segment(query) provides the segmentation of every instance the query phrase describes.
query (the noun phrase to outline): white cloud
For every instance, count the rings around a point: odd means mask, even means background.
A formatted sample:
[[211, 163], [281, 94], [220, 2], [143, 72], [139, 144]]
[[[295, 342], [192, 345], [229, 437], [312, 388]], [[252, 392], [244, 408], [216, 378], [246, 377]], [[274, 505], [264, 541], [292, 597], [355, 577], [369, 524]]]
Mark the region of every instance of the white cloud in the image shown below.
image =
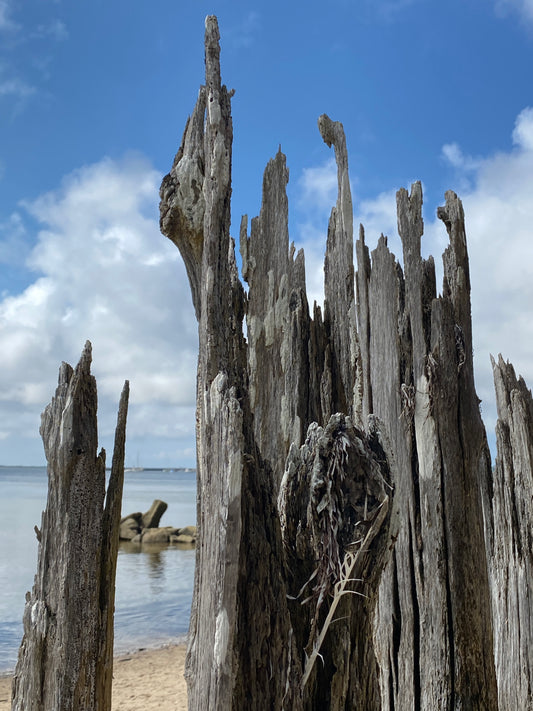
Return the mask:
[[519, 114], [516, 120], [512, 136], [514, 144], [525, 151], [533, 151], [533, 108], [527, 107]]
[[517, 12], [521, 18], [527, 22], [533, 22], [533, 0], [496, 0], [495, 4], [496, 12], [504, 15], [511, 11]]
[[454, 168], [465, 171], [471, 171], [476, 170], [479, 168], [481, 161], [471, 156], [465, 156], [460, 147], [457, 143], [451, 143], [449, 144], [444, 144], [442, 148], [442, 154], [445, 160]]
[[300, 215], [305, 216], [296, 224], [296, 244], [297, 248], [303, 247], [305, 252], [306, 276], [306, 283], [309, 303], [311, 310], [315, 301], [322, 306], [324, 299], [324, 256], [329, 216], [337, 200], [338, 183], [336, 162], [333, 156], [321, 165], [305, 168], [297, 182], [296, 207]]
[[[0, 301], [0, 336], [3, 346], [0, 352], [0, 410], [2, 422], [9, 422], [11, 440], [20, 442], [30, 411], [35, 419], [34, 432], [37, 437], [38, 416], [56, 388], [58, 366], [63, 359], [75, 365], [87, 338], [93, 343], [93, 371], [98, 381], [100, 433], [109, 452], [109, 438], [114, 428], [116, 406], [124, 380], [130, 379], [131, 388], [129, 436], [133, 447], [147, 453], [141, 456], [146, 466], [154, 449], [189, 450], [194, 439], [194, 416], [197, 333], [185, 270], [176, 248], [158, 233], [157, 194], [161, 176], [142, 158], [131, 155], [118, 162], [107, 159], [74, 172], [64, 180], [61, 188], [23, 206], [42, 227], [27, 263], [41, 275], [21, 294], [6, 296]], [[161, 440], [175, 439], [164, 446]]]
[[327, 229], [327, 216], [322, 221], [316, 222], [309, 220], [303, 223], [297, 224], [297, 238], [294, 243], [297, 249], [303, 248], [305, 255], [305, 267], [306, 287], [308, 302], [312, 314], [313, 304], [315, 302], [322, 307], [324, 299], [324, 257]]
[[20, 213], [14, 211], [4, 223], [0, 223], [0, 264], [16, 266], [22, 266], [25, 262], [29, 249], [26, 239], [26, 231]]
[[[390, 190], [379, 194], [376, 198], [364, 200], [354, 206], [358, 225], [362, 224], [365, 231], [365, 241], [371, 251], [376, 245], [380, 234], [387, 236], [389, 249], [394, 253], [397, 259], [402, 260], [402, 250], [400, 240], [397, 231], [396, 200], [396, 190]], [[358, 237], [357, 233], [354, 238]]]
[[[12, 38], [17, 35], [18, 41], [25, 41], [38, 38], [50, 39], [58, 41], [65, 40], [68, 36], [68, 31], [64, 22], [57, 18], [52, 19], [33, 28], [29, 26], [23, 37], [21, 33], [22, 25], [12, 19], [13, 3], [9, 0], [0, 0], [0, 31], [10, 34]], [[15, 5], [15, 9], [20, 11], [20, 8]]]
[[298, 203], [308, 211], [324, 213], [328, 214], [336, 203], [338, 186], [337, 171], [336, 163], [334, 158], [330, 158], [326, 162], [319, 166], [305, 168], [302, 172], [302, 174], [298, 181], [298, 186], [299, 192]]
[[480, 396], [487, 404], [486, 426], [492, 431], [495, 419], [494, 400], [489, 353], [496, 355], [500, 352], [515, 365], [531, 387], [533, 383], [533, 321], [531, 312], [533, 303], [533, 241], [532, 237], [533, 209], [533, 109], [527, 108], [518, 115], [513, 134], [515, 148], [507, 153], [498, 153], [481, 161], [472, 189], [462, 196], [465, 210], [472, 288], [472, 304], [477, 383]]

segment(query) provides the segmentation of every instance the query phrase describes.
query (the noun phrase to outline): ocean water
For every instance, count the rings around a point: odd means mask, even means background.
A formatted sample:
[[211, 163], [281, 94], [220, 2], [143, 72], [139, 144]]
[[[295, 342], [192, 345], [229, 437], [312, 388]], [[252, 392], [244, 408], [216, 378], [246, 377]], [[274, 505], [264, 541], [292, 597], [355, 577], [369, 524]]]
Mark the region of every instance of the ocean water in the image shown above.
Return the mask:
[[[121, 544], [118, 556], [115, 607], [115, 653], [184, 640], [188, 629], [194, 577], [195, 549], [180, 549], [171, 546], [151, 547], [149, 553], [136, 546]], [[0, 467], [0, 673], [14, 669], [22, 636], [22, 618], [26, 591], [31, 589], [36, 571], [38, 545], [34, 530], [35, 525], [41, 526], [41, 514], [45, 507], [47, 494], [47, 476], [45, 467]], [[169, 504], [160, 524], [181, 527], [196, 523], [196, 475], [194, 471], [143, 470], [125, 473], [122, 515], [147, 510], [154, 499], [161, 499]]]

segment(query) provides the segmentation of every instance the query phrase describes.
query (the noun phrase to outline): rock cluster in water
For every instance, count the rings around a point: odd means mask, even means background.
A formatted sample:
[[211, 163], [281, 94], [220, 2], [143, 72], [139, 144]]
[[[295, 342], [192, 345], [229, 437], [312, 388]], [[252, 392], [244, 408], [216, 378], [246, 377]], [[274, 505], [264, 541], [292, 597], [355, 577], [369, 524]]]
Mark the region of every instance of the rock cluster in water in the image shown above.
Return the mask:
[[129, 514], [121, 519], [119, 536], [120, 540], [129, 541], [133, 543], [146, 544], [160, 543], [194, 545], [197, 537], [196, 526], [187, 526], [183, 528], [178, 528], [170, 526], [159, 527], [160, 519], [168, 507], [167, 502], [155, 499], [146, 513], [137, 512]]

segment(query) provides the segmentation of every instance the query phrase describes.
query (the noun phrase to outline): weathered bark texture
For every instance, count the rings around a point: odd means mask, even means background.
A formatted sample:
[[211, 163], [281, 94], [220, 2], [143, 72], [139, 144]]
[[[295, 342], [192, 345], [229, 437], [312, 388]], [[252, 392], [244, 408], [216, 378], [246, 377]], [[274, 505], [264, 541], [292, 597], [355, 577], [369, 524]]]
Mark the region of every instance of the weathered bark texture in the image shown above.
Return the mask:
[[463, 210], [455, 193], [446, 193], [446, 205], [437, 212], [447, 228], [450, 243], [444, 254], [443, 296], [436, 298], [434, 263], [421, 259], [420, 246], [423, 229], [421, 185], [415, 183], [410, 194], [401, 189], [397, 196], [399, 232], [403, 243], [404, 275], [382, 236], [370, 262], [362, 231], [356, 250], [360, 256], [356, 293], [364, 295], [358, 315], [362, 338], [361, 346], [364, 381], [371, 392], [365, 393], [364, 406], [383, 419], [398, 466], [396, 497], [402, 516], [392, 562], [381, 581], [375, 633], [381, 672], [382, 709], [493, 709], [497, 707], [489, 591], [483, 527], [482, 496], [490, 477], [490, 456], [474, 387], [470, 311], [470, 290]]
[[[244, 216], [240, 229], [241, 270], [249, 288], [246, 296], [237, 274], [230, 224], [232, 130], [229, 92], [221, 85], [217, 19], [206, 20], [206, 79], [172, 168], [161, 185], [161, 230], [180, 248], [188, 271], [199, 327], [197, 418], [199, 543], [187, 665], [190, 709], [366, 709], [488, 711], [498, 708], [489, 573], [511, 563], [506, 550], [500, 562], [488, 560], [485, 538], [493, 498], [489, 452], [474, 385], [469, 273], [463, 210], [460, 200], [450, 191], [438, 213], [448, 233], [442, 296], [437, 296], [434, 260], [421, 258], [422, 192], [419, 182], [397, 194], [398, 226], [403, 245], [403, 270], [382, 236], [370, 257], [362, 227], [357, 245], [358, 269], [354, 282], [352, 206], [343, 125], [321, 115], [318, 126], [326, 144], [334, 146], [338, 172], [338, 197], [329, 221], [325, 261], [325, 316], [315, 304], [311, 318], [306, 297], [304, 255], [289, 244], [286, 159], [280, 150], [265, 168], [261, 213], [250, 222]], [[508, 644], [498, 630], [500, 668]], [[524, 602], [531, 582], [529, 567], [524, 571]]]
[[111, 709], [111, 690], [113, 655], [113, 621], [116, 565], [124, 469], [125, 432], [129, 386], [126, 381], [120, 401], [111, 474], [107, 492], [105, 486], [105, 451], [97, 452], [97, 396], [95, 378], [90, 374], [91, 346], [87, 343], [75, 371], [65, 362], [60, 368], [58, 385], [55, 396], [42, 415], [41, 431], [48, 465], [48, 498], [39, 535], [38, 566], [32, 593], [28, 593], [23, 618], [24, 632], [13, 684], [12, 711], [107, 711]]
[[[189, 708], [322, 709], [325, 702], [339, 709], [361, 700], [361, 708], [377, 708], [377, 673], [370, 635], [360, 631], [370, 626], [377, 582], [390, 548], [393, 516], [391, 466], [380, 442], [386, 440], [377, 423], [369, 439], [342, 416], [332, 420], [323, 434], [313, 426], [302, 446], [308, 427], [316, 420], [327, 424], [339, 401], [351, 408], [354, 390], [353, 263], [349, 217], [351, 210], [343, 127], [325, 119], [327, 140], [340, 146], [339, 201], [331, 222], [328, 249], [331, 301], [329, 322], [323, 325], [319, 309], [311, 322], [306, 298], [303, 253], [296, 256], [288, 241], [285, 157], [280, 152], [265, 170], [262, 208], [248, 238], [246, 218], [241, 225], [242, 272], [250, 287], [247, 298], [238, 278], [233, 243], [229, 236], [232, 132], [229, 91], [221, 85], [217, 22], [212, 16], [206, 20], [206, 79], [172, 168], [161, 185], [161, 229], [180, 249], [187, 266], [199, 327], [199, 350], [197, 407], [198, 491], [198, 539], [196, 574], [186, 672], [189, 689]], [[323, 671], [320, 664], [305, 668], [305, 645], [311, 654], [323, 629], [346, 554], [364, 544], [344, 585], [351, 591], [360, 584], [350, 579], [359, 576], [368, 601], [353, 594], [338, 597], [349, 621], [336, 621], [331, 629], [343, 646], [333, 646]], [[282, 533], [277, 498], [290, 446], [293, 452], [284, 481], [286, 490], [301, 486], [302, 496], [290, 517], [281, 498], [281, 518], [291, 527], [306, 519], [296, 550]], [[290, 600], [309, 576], [313, 594], [305, 605]], [[334, 274], [342, 274], [346, 284], [337, 296]], [[327, 533], [330, 548], [326, 551], [317, 530]], [[361, 669], [361, 677], [349, 679], [349, 667]], [[244, 339], [242, 322], [246, 310], [248, 343]], [[326, 564], [328, 551], [335, 553], [327, 568]]]
[[533, 709], [533, 626], [532, 603], [533, 557], [533, 399], [530, 391], [521, 377], [517, 379], [513, 367], [499, 356], [498, 362], [492, 361], [498, 414], [496, 432], [498, 453], [493, 474], [493, 487], [487, 508], [489, 512], [487, 538], [491, 555], [491, 584], [494, 626], [495, 657], [500, 709]]
[[302, 250], [294, 258], [294, 246], [289, 249], [287, 185], [288, 171], [284, 155], [280, 151], [266, 168], [263, 181], [263, 199], [260, 215], [251, 221], [251, 236], [247, 237], [247, 220], [245, 216], [241, 222], [240, 245], [243, 275], [249, 286], [246, 316], [248, 347], [247, 351], [250, 405], [254, 414], [254, 431], [261, 453], [270, 464], [279, 485], [289, 447], [292, 442], [300, 446], [309, 422], [318, 418], [319, 395], [316, 383], [309, 383], [308, 349], [310, 324], [305, 286], [305, 270]]
[[355, 305], [353, 251], [353, 209], [349, 179], [347, 150], [344, 130], [341, 122], [332, 122], [325, 113], [318, 119], [318, 126], [323, 139], [328, 146], [334, 145], [338, 175], [338, 196], [336, 205], [332, 210], [328, 226], [327, 245], [324, 266], [324, 324], [327, 335], [331, 343], [329, 354], [331, 358], [331, 391], [328, 395], [327, 407], [323, 409], [322, 415], [325, 419], [328, 408], [332, 412], [344, 412], [355, 416], [361, 425], [361, 392], [358, 386], [356, 365], [359, 352], [355, 319]]

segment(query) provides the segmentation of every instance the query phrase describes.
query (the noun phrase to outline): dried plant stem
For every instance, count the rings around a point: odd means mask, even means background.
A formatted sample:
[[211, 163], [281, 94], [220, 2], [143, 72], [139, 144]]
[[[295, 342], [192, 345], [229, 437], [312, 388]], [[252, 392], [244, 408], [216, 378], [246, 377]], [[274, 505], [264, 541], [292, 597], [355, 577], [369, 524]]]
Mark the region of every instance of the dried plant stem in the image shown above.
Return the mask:
[[358, 550], [354, 553], [349, 551], [345, 551], [344, 560], [340, 567], [339, 579], [334, 586], [334, 593], [331, 605], [323, 626], [313, 646], [311, 654], [307, 657], [304, 672], [301, 683], [302, 690], [304, 688], [308, 680], [323, 642], [333, 618], [340, 599], [346, 594], [363, 594], [352, 590], [346, 590], [347, 583], [356, 581], [352, 576], [352, 572], [362, 553], [366, 551], [380, 529], [381, 525], [387, 514], [388, 508], [388, 497], [386, 497], [381, 504], [378, 512]]

